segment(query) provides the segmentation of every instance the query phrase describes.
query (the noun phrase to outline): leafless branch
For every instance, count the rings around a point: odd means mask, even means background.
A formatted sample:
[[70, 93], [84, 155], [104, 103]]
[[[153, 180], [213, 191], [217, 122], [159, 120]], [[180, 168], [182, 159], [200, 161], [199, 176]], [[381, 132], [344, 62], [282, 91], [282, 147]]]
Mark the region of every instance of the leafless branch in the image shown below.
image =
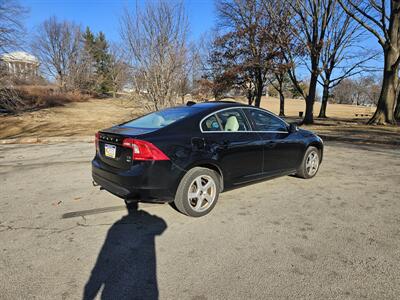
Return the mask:
[[25, 30], [23, 22], [25, 17], [27, 13], [27, 9], [21, 6], [17, 1], [11, 0], [1, 0], [0, 3], [0, 51], [4, 53], [22, 46], [21, 43], [25, 35]]
[[79, 83], [81, 73], [84, 69], [85, 62], [82, 59], [81, 42], [81, 31], [80, 27], [68, 21], [58, 21], [55, 17], [51, 17], [40, 25], [37, 33], [32, 44], [32, 48], [35, 54], [40, 60], [45, 73], [55, 79], [63, 90], [75, 88], [75, 85]]
[[186, 15], [182, 4], [173, 4], [166, 1], [162, 1], [155, 3], [148, 3], [144, 9], [137, 7], [134, 12], [126, 10], [123, 16], [121, 24], [121, 36], [129, 53], [129, 57], [133, 70], [133, 79], [135, 87], [146, 98], [152, 102], [156, 108], [174, 105], [179, 93], [179, 87], [182, 71], [187, 61], [187, 40], [188, 24]]

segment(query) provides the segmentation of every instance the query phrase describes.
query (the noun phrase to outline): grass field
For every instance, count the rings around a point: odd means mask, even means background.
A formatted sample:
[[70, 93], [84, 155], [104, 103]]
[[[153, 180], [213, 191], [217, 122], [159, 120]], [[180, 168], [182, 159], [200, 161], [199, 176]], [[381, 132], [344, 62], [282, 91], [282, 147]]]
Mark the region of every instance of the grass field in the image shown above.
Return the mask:
[[[143, 106], [124, 99], [92, 99], [86, 102], [69, 103], [64, 106], [50, 108], [29, 112], [14, 116], [0, 116], [0, 139], [13, 139], [30, 138], [43, 139], [51, 137], [82, 137], [93, 136], [96, 131], [132, 119], [145, 113]], [[327, 111], [328, 119], [317, 119], [314, 125], [304, 127], [320, 134], [341, 137], [345, 136], [372, 141], [387, 143], [400, 143], [400, 128], [391, 126], [365, 126], [368, 117], [356, 117], [356, 114], [373, 114], [373, 109], [362, 107], [356, 107], [351, 105], [329, 104]], [[290, 121], [300, 121], [299, 112], [305, 110], [305, 102], [300, 100], [287, 99], [285, 107], [286, 119]], [[262, 100], [262, 107], [275, 113], [279, 113], [279, 100], [274, 98], [267, 98]], [[313, 114], [318, 115], [320, 104], [316, 102]]]

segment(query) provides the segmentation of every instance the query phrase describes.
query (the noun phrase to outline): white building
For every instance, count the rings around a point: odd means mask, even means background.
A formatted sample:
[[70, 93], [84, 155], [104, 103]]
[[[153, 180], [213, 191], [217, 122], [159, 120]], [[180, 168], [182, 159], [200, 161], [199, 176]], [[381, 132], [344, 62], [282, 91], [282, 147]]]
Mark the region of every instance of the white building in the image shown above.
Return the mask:
[[36, 57], [28, 53], [21, 51], [15, 51], [17, 52], [12, 52], [4, 54], [0, 57], [0, 61], [4, 64], [7, 69], [8, 73], [13, 76], [20, 79], [28, 79], [33, 78], [38, 75], [39, 62]]

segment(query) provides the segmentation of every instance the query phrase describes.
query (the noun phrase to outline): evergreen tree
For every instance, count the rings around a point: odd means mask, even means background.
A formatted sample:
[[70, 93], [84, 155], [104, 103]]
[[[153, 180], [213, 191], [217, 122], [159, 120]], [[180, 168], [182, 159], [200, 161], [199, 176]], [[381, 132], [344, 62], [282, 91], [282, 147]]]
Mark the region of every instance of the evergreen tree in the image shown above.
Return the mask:
[[85, 51], [88, 56], [89, 74], [88, 79], [88, 83], [90, 86], [89, 90], [94, 91], [99, 94], [105, 94], [109, 92], [112, 88], [112, 82], [110, 74], [110, 67], [112, 58], [109, 52], [109, 47], [104, 33], [100, 31], [98, 35], [94, 35], [91, 31], [89, 27], [87, 27], [85, 33], [83, 34], [84, 46]]
[[112, 83], [110, 77], [110, 72], [111, 56], [109, 53], [109, 48], [104, 32], [99, 32], [94, 41], [95, 47], [93, 57], [94, 55], [96, 72], [98, 80], [97, 83], [97, 91], [102, 94], [109, 92], [112, 88]]
[[93, 92], [95, 91], [95, 86], [96, 80], [94, 59], [93, 55], [95, 46], [95, 37], [88, 26], [82, 36], [83, 40], [84, 48], [84, 61], [85, 63], [83, 67], [85, 68], [85, 76], [84, 81], [82, 84], [86, 91]]
[[95, 41], [95, 37], [88, 26], [87, 25], [85, 33], [83, 34], [84, 44], [85, 50], [91, 53], [92, 50], [94, 46]]

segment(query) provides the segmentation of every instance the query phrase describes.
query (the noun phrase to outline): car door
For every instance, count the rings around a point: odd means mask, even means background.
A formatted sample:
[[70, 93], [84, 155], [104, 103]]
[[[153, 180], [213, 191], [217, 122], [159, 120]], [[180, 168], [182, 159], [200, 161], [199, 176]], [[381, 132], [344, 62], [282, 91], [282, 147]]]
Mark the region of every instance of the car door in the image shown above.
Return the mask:
[[270, 174], [282, 173], [295, 170], [297, 167], [302, 147], [301, 142], [289, 132], [288, 124], [278, 117], [264, 110], [250, 108], [246, 110], [248, 118], [252, 123], [252, 125], [263, 141], [264, 156], [263, 173], [267, 175]]
[[213, 157], [219, 161], [225, 180], [229, 184], [238, 184], [253, 180], [262, 175], [263, 161], [263, 150], [262, 141], [257, 133], [251, 131], [251, 127], [242, 109], [238, 108], [232, 108], [228, 109], [224, 109], [209, 116], [202, 121], [201, 127], [204, 135], [206, 146], [212, 147], [216, 157]]

